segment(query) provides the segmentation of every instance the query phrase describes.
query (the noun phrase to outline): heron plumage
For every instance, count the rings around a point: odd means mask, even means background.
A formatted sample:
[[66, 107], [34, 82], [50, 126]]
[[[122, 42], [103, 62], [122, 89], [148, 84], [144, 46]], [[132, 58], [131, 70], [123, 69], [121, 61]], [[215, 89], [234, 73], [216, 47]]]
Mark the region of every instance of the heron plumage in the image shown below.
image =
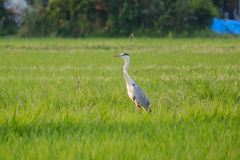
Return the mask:
[[149, 101], [147, 97], [141, 88], [141, 87], [138, 86], [135, 81], [132, 80], [127, 71], [128, 66], [130, 62], [130, 58], [128, 54], [127, 53], [123, 53], [119, 55], [114, 56], [117, 57], [119, 57], [123, 59], [124, 59], [125, 63], [123, 67], [123, 69], [124, 77], [126, 81], [126, 85], [129, 98], [135, 103], [136, 107], [143, 109], [145, 111], [147, 111], [149, 107]]
[[138, 107], [139, 107], [146, 111], [148, 110], [149, 103], [148, 99], [142, 89], [136, 84], [132, 86], [132, 88], [134, 95], [134, 102], [137, 103]]

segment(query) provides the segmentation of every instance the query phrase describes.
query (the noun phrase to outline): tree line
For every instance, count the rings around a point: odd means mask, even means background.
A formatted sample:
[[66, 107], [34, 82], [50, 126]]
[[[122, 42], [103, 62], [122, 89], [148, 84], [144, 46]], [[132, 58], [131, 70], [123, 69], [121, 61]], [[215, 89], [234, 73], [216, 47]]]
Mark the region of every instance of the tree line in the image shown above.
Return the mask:
[[1, 28], [0, 35], [17, 34], [21, 36], [30, 37], [56, 36], [65, 37], [103, 37], [126, 37], [133, 33], [133, 35], [155, 37], [162, 37], [170, 34], [182, 36], [191, 36], [203, 31], [209, 30], [210, 25], [213, 17], [220, 17], [219, 6], [219, 1], [207, 0], [51, 0], [41, 4], [39, 0], [35, 4], [31, 6], [23, 15], [24, 22], [22, 26], [18, 27], [8, 19], [9, 11], [3, 9], [3, 1], [0, 1], [0, 30]]

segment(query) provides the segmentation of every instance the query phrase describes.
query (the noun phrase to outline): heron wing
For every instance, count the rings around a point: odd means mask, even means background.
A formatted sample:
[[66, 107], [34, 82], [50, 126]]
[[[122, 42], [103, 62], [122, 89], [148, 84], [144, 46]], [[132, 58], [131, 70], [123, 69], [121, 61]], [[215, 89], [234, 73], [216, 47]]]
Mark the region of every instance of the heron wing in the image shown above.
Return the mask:
[[142, 89], [136, 84], [133, 84], [132, 87], [133, 94], [134, 98], [140, 106], [141, 107], [146, 110], [147, 110], [149, 105], [149, 101]]

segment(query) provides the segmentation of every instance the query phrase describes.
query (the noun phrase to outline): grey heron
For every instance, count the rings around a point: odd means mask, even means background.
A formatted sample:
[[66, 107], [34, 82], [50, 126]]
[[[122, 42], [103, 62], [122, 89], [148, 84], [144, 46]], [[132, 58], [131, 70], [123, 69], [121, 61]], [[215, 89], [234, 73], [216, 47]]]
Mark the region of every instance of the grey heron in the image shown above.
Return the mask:
[[[123, 69], [124, 77], [126, 81], [126, 85], [129, 98], [134, 102], [137, 110], [140, 108], [144, 110], [144, 111], [148, 111], [149, 105], [150, 104], [148, 99], [147, 97], [141, 88], [137, 85], [135, 81], [132, 80], [128, 73], [127, 69], [130, 62], [130, 56], [126, 53], [121, 53], [123, 54], [116, 55], [113, 57], [118, 57], [122, 58], [125, 62]], [[151, 113], [151, 108], [150, 111]]]

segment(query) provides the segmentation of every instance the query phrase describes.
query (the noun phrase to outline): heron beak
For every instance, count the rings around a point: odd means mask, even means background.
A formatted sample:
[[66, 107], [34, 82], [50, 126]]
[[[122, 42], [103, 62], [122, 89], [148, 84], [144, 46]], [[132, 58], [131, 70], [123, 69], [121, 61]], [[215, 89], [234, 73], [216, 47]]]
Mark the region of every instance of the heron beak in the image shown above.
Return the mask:
[[121, 55], [114, 55], [116, 56], [112, 56], [115, 57], [121, 57]]

